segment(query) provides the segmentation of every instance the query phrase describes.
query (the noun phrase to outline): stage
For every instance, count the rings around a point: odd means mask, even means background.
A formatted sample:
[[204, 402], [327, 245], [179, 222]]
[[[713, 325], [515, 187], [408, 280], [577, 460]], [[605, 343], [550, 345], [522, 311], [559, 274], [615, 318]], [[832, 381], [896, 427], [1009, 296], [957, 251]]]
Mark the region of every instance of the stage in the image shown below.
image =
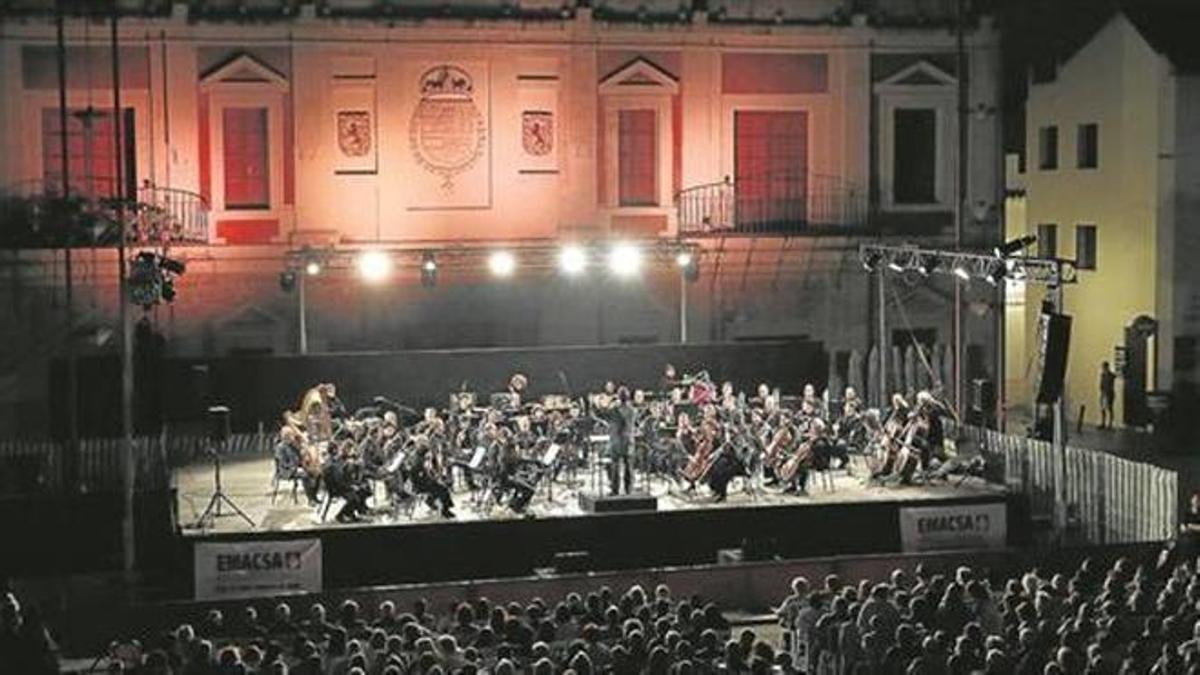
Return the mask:
[[[176, 469], [177, 518], [181, 533], [176, 560], [192, 569], [191, 547], [198, 542], [245, 542], [320, 539], [324, 588], [396, 583], [530, 575], [544, 569], [583, 571], [710, 563], [719, 558], [774, 559], [901, 551], [900, 512], [911, 507], [957, 507], [967, 505], [1006, 504], [1005, 544], [1020, 544], [1028, 533], [1028, 517], [1022, 501], [1002, 488], [972, 477], [960, 483], [958, 477], [928, 485], [887, 487], [864, 484], [862, 467], [855, 467], [856, 475], [833, 471], [831, 485], [814, 476], [808, 495], [789, 495], [734, 480], [727, 502], [716, 504], [705, 487], [690, 495], [658, 479], [638, 484], [657, 499], [657, 510], [594, 514], [583, 511], [578, 494], [594, 490], [594, 472], [579, 472], [572, 487], [556, 481], [551, 495], [543, 484], [525, 516], [513, 513], [505, 507], [475, 508], [468, 492], [455, 493], [457, 518], [449, 521], [419, 502], [411, 511], [394, 515], [381, 505], [369, 523], [339, 524], [332, 519], [340, 503], [335, 501], [323, 522], [318, 509], [307, 506], [301, 490], [298, 503], [293, 504], [290, 483], [282, 483], [272, 504], [269, 457], [229, 458], [222, 469], [226, 493], [258, 524], [254, 530], [238, 516], [223, 516], [206, 531], [193, 527], [212, 490], [212, 464], [200, 463]], [[376, 502], [383, 505], [382, 487]]]

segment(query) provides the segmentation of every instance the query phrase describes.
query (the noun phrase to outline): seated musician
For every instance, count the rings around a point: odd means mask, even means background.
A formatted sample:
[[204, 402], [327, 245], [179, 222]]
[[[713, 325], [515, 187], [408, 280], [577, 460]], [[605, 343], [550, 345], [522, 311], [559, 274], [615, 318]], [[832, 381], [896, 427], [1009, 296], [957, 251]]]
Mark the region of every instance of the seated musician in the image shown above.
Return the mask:
[[319, 484], [319, 478], [305, 471], [303, 454], [306, 442], [303, 433], [290, 426], [285, 426], [280, 429], [279, 439], [274, 451], [277, 468], [277, 476], [282, 477], [296, 476], [300, 478], [307, 499], [310, 506], [316, 505], [318, 501], [317, 496]]
[[663, 374], [660, 379], [659, 386], [659, 391], [665, 394], [680, 386], [680, 382], [674, 365], [669, 363], [664, 366]]
[[527, 469], [536, 463], [522, 456], [518, 446], [510, 435], [500, 434], [498, 438], [497, 473], [497, 482], [495, 488], [498, 500], [508, 498], [508, 505], [514, 512], [523, 514], [535, 493], [535, 483], [529, 476]]
[[919, 431], [916, 446], [919, 451], [921, 469], [928, 471], [936, 468], [937, 464], [944, 460], [944, 442], [945, 436], [943, 420], [944, 410], [942, 406], [930, 392], [923, 390], [916, 394], [916, 413], [919, 418]]
[[516, 373], [510, 379], [507, 391], [511, 398], [513, 407], [519, 409], [522, 403], [524, 394], [528, 386], [528, 379], [524, 374]]
[[363, 520], [368, 510], [366, 502], [371, 493], [370, 485], [363, 471], [360, 459], [356, 456], [354, 441], [347, 439], [338, 443], [324, 471], [325, 485], [331, 496], [341, 498], [346, 502], [335, 518], [339, 522], [357, 522]]
[[453, 500], [448, 486], [440, 480], [440, 473], [436, 465], [436, 449], [430, 437], [424, 434], [419, 434], [413, 437], [411, 446], [405, 459], [406, 473], [415, 493], [424, 497], [427, 506], [432, 510], [438, 510], [444, 518], [454, 518]]

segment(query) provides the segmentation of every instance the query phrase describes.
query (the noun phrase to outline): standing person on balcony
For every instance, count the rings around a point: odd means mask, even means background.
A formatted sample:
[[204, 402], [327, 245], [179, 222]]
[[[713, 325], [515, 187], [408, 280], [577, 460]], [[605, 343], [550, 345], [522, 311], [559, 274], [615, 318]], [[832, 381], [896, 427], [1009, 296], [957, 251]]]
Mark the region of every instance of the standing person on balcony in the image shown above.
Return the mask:
[[1105, 361], [1101, 365], [1100, 381], [1100, 395], [1101, 429], [1112, 429], [1113, 419], [1113, 405], [1115, 397], [1115, 386], [1116, 374], [1110, 367], [1109, 362]]

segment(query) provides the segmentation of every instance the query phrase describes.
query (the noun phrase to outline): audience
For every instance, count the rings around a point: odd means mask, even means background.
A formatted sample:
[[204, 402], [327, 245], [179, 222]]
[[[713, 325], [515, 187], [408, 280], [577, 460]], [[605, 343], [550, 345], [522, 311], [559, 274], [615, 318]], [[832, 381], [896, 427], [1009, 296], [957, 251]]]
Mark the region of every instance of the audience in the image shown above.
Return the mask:
[[[1195, 560], [1163, 557], [1157, 566], [1139, 566], [1122, 557], [1106, 570], [1087, 559], [1070, 574], [1044, 574], [1036, 568], [1010, 579], [988, 579], [966, 565], [947, 573], [933, 573], [919, 564], [911, 574], [897, 569], [885, 581], [849, 583], [832, 574], [821, 580], [793, 579], [790, 593], [776, 610], [785, 637], [778, 649], [763, 631], [733, 630], [716, 606], [697, 597], [675, 598], [664, 584], [649, 592], [637, 584], [620, 594], [605, 586], [551, 603], [535, 597], [526, 602], [492, 603], [485, 597], [436, 610], [420, 599], [405, 612], [389, 599], [368, 610], [351, 599], [329, 609], [318, 602], [296, 612], [286, 601], [260, 607], [248, 604], [229, 616], [214, 608], [192, 622], [138, 642], [114, 643], [109, 672], [193, 675], [454, 675], [531, 673], [535, 675], [674, 675], [800, 673], [823, 675], [969, 675], [1110, 675], [1200, 673], [1200, 571]], [[40, 674], [58, 672], [57, 649], [36, 613], [8, 593], [0, 610], [0, 672]]]
[[949, 574], [931, 574], [919, 565], [911, 586], [902, 571], [894, 572], [889, 581], [872, 586], [843, 584], [835, 577], [826, 578], [824, 585], [815, 589], [804, 577], [792, 580], [792, 592], [777, 611], [797, 671], [822, 674], [1005, 675], [1095, 674], [1102, 675], [1200, 673], [1200, 571], [1193, 560], [1155, 566], [1136, 566], [1123, 557], [1106, 571], [1086, 560], [1073, 574], [1045, 576], [1036, 569], [993, 587], [966, 565]]

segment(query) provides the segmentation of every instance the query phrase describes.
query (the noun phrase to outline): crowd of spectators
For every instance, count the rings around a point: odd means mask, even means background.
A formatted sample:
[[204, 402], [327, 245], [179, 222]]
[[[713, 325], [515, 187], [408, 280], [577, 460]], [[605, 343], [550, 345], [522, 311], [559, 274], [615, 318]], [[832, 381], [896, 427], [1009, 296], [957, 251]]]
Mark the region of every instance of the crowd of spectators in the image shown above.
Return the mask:
[[610, 673], [648, 673], [661, 675], [724, 672], [778, 673], [775, 662], [785, 658], [747, 629], [735, 635], [717, 606], [694, 597], [677, 600], [663, 584], [649, 592], [636, 584], [620, 595], [605, 586], [584, 595], [572, 593], [553, 605], [537, 597], [522, 603], [495, 604], [484, 598], [450, 607], [443, 615], [433, 612], [423, 600], [403, 612], [387, 599], [367, 613], [354, 600], [347, 600], [330, 613], [322, 603], [312, 604], [297, 614], [288, 602], [279, 602], [261, 615], [253, 604], [246, 605], [238, 616], [227, 616], [214, 609], [198, 621], [175, 627], [138, 645], [114, 645], [135, 673], [195, 675], [288, 674], [317, 675], [441, 675], [483, 673], [544, 675]]
[[[1009, 578], [989, 578], [964, 565], [938, 574], [918, 565], [912, 572], [896, 569], [885, 581], [846, 583], [835, 574], [813, 582], [798, 576], [776, 613], [784, 632], [782, 641], [748, 629], [733, 629], [718, 607], [697, 597], [676, 598], [665, 584], [648, 591], [638, 584], [618, 594], [606, 586], [549, 603], [540, 598], [504, 604], [481, 598], [434, 611], [420, 599], [404, 612], [388, 599], [367, 611], [350, 599], [331, 610], [316, 602], [295, 610], [289, 602], [243, 605], [230, 617], [215, 608], [187, 623], [132, 641], [113, 643], [105, 667], [111, 672], [183, 675], [470, 675], [475, 673], [553, 675], [654, 675], [802, 673], [821, 675], [955, 675], [977, 673], [989, 675], [1164, 675], [1200, 673], [1200, 569], [1190, 550], [1143, 566], [1121, 557], [1108, 567], [1087, 560], [1068, 573], [1043, 574], [1037, 569]], [[0, 608], [0, 673], [57, 673], [57, 649], [35, 610], [23, 607], [10, 592]]]
[[801, 577], [793, 580], [792, 591], [777, 612], [787, 631], [788, 650], [796, 655], [798, 670], [821, 675], [864, 674], [963, 675], [973, 673], [992, 675], [1110, 675], [1200, 673], [1200, 575], [1194, 558], [1173, 564], [1136, 565], [1123, 557], [1107, 568], [1087, 560], [1070, 574], [1042, 574], [1036, 569], [995, 585], [965, 565], [948, 574], [931, 574], [921, 565], [911, 574], [896, 569], [883, 583], [845, 584], [835, 575], [813, 584]]

